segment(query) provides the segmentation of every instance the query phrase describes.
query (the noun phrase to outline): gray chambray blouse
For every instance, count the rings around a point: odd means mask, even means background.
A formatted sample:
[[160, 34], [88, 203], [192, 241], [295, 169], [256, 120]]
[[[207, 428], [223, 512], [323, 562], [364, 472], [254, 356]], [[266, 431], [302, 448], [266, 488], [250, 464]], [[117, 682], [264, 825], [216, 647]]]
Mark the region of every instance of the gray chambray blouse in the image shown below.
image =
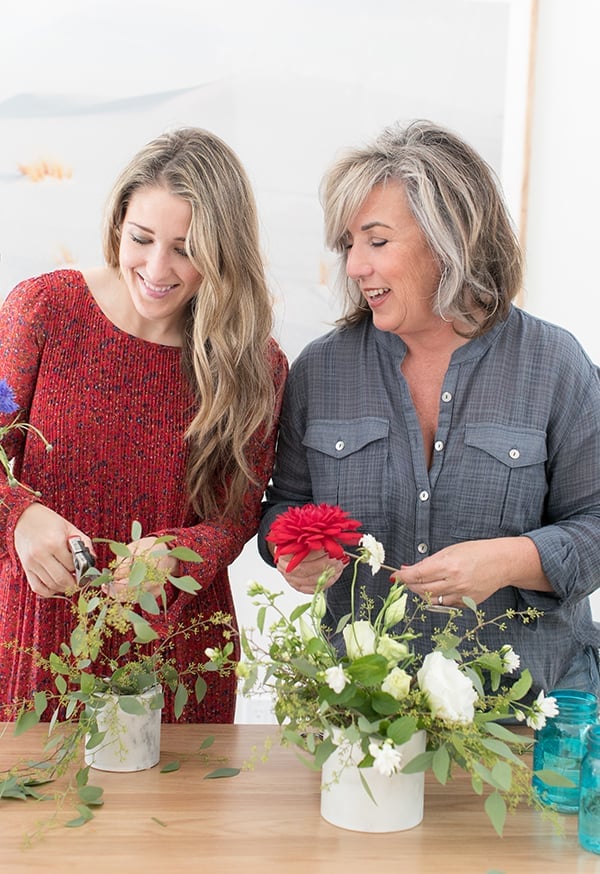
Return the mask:
[[[285, 394], [275, 470], [266, 498], [259, 536], [260, 555], [272, 564], [264, 539], [275, 517], [291, 504], [326, 502], [339, 505], [385, 546], [387, 565], [411, 564], [451, 544], [466, 540], [525, 535], [534, 540], [554, 595], [505, 587], [480, 604], [489, 618], [532, 604], [545, 614], [535, 622], [509, 621], [506, 630], [486, 628], [480, 638], [492, 649], [509, 642], [534, 677], [533, 695], [559, 686], [581, 688], [600, 693], [597, 652], [600, 644], [600, 626], [592, 620], [588, 596], [600, 585], [600, 380], [598, 371], [572, 335], [513, 306], [507, 320], [454, 351], [442, 388], [432, 464], [427, 470], [420, 428], [410, 394], [400, 369], [406, 347], [399, 336], [376, 329], [369, 318], [354, 328], [336, 329], [310, 343], [292, 364]], [[328, 622], [333, 629], [350, 608], [349, 590], [352, 567], [327, 591]], [[383, 570], [373, 577], [367, 564], [359, 567], [359, 583], [371, 598], [386, 595], [390, 573]], [[440, 626], [440, 614], [428, 613], [416, 649], [427, 653], [432, 630]], [[468, 610], [458, 623], [465, 628], [471, 620]]]

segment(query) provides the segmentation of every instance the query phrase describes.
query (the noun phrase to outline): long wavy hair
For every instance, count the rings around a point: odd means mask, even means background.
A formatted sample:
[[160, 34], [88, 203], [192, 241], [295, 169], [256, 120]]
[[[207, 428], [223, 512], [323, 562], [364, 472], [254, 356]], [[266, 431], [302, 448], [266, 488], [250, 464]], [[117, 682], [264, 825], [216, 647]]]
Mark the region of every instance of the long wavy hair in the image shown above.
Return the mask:
[[125, 213], [134, 192], [143, 187], [161, 186], [190, 204], [192, 215], [185, 246], [188, 256], [202, 277], [198, 292], [188, 306], [182, 352], [182, 367], [194, 391], [195, 405], [186, 435], [189, 448], [186, 482], [192, 506], [200, 517], [237, 513], [249, 483], [253, 480], [247, 457], [248, 442], [259, 429], [270, 429], [275, 406], [274, 387], [268, 356], [273, 317], [272, 299], [267, 286], [260, 246], [257, 210], [249, 179], [236, 154], [218, 136], [199, 128], [183, 128], [165, 133], [147, 144], [128, 164], [117, 179], [107, 203], [103, 231], [103, 254], [108, 265], [119, 271], [119, 250]]
[[337, 285], [342, 297], [344, 312], [337, 324], [351, 326], [370, 316], [370, 311], [356, 283], [347, 276], [345, 242], [348, 226], [374, 187], [393, 179], [402, 184], [415, 219], [424, 233], [440, 266], [441, 278], [433, 308], [442, 318], [467, 323], [469, 336], [478, 336], [507, 316], [511, 301], [521, 289], [523, 266], [522, 252], [494, 171], [474, 149], [455, 134], [426, 120], [414, 120], [405, 126], [398, 124], [386, 128], [371, 144], [350, 150], [337, 159], [322, 180], [320, 191], [325, 218], [326, 239], [329, 248], [340, 253]]

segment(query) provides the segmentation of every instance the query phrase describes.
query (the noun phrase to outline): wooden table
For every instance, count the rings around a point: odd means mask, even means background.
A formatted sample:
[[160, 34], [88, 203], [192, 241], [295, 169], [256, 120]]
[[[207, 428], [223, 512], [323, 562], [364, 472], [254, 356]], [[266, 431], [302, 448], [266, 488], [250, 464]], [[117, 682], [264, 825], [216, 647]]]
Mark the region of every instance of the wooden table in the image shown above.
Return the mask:
[[[474, 795], [461, 771], [450, 786], [442, 787], [427, 774], [424, 823], [410, 831], [388, 834], [365, 834], [338, 829], [321, 819], [319, 811], [320, 777], [298, 761], [292, 749], [280, 746], [277, 726], [269, 725], [163, 725], [161, 765], [148, 771], [126, 774], [92, 772], [92, 783], [103, 786], [105, 802], [90, 823], [78, 829], [54, 828], [31, 846], [23, 848], [24, 835], [55, 812], [52, 802], [0, 801], [0, 872], [70, 872], [115, 874], [203, 872], [207, 874], [352, 874], [388, 874], [554, 874], [600, 874], [600, 857], [583, 851], [577, 842], [577, 816], [562, 816], [566, 832], [561, 838], [541, 815], [525, 806], [508, 819], [503, 839], [496, 835], [483, 811], [482, 800]], [[0, 769], [14, 764], [17, 754], [37, 755], [41, 747], [39, 726], [16, 740], [10, 728], [0, 740]], [[240, 767], [254, 758], [254, 767], [232, 778], [204, 780], [205, 775], [220, 765]], [[162, 774], [159, 768], [176, 759], [182, 764], [178, 771]], [[203, 740], [214, 735], [215, 741], [203, 757], [197, 753]], [[267, 738], [274, 744], [265, 762], [261, 758]], [[70, 806], [59, 814], [61, 824], [74, 815]]]

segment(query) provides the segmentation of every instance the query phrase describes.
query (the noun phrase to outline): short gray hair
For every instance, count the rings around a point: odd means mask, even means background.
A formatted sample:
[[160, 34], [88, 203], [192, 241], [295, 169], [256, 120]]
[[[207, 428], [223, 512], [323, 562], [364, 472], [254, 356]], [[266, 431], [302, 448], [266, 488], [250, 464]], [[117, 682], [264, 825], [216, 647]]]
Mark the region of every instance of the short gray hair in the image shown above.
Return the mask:
[[480, 335], [507, 316], [511, 302], [521, 288], [523, 268], [521, 248], [504, 201], [500, 184], [494, 171], [474, 149], [454, 133], [426, 120], [415, 120], [406, 125], [398, 124], [385, 128], [371, 144], [347, 151], [335, 162], [323, 178], [320, 191], [324, 211], [326, 242], [331, 249], [340, 253], [338, 285], [343, 291], [344, 314], [337, 324], [350, 326], [368, 317], [369, 310], [356, 283], [346, 276], [346, 256], [344, 241], [348, 226], [375, 186], [394, 180], [402, 183], [411, 210], [439, 262], [441, 277], [434, 308], [445, 319], [458, 319], [471, 325], [470, 336]]

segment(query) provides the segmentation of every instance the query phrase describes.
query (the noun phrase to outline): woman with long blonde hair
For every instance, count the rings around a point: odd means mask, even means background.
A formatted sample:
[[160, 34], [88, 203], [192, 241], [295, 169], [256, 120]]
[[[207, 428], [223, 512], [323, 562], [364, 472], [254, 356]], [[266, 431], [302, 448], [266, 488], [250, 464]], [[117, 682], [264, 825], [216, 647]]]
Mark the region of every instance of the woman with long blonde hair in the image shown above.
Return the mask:
[[[108, 199], [103, 238], [106, 266], [85, 271], [60, 270], [21, 282], [4, 301], [0, 330], [0, 371], [13, 391], [23, 419], [38, 428], [54, 448], [49, 455], [31, 432], [13, 432], [6, 448], [21, 486], [0, 485], [0, 638], [47, 653], [58, 648], [70, 621], [68, 601], [51, 597], [73, 586], [73, 565], [67, 538], [79, 535], [103, 567], [111, 559], [99, 538], [128, 541], [132, 520], [141, 522], [143, 537], [131, 546], [133, 553], [151, 550], [158, 536], [173, 535], [172, 545], [191, 547], [204, 558], [201, 564], [187, 564], [164, 553], [158, 560], [171, 575], [192, 574], [203, 588], [195, 597], [168, 586], [166, 616], [157, 624], [166, 630], [198, 614], [235, 613], [226, 569], [257, 530], [261, 498], [271, 473], [281, 395], [288, 368], [286, 358], [272, 337], [272, 306], [260, 251], [257, 211], [249, 180], [237, 156], [218, 136], [198, 128], [184, 128], [161, 135], [141, 149], [120, 174]], [[0, 698], [7, 704], [43, 687], [47, 677], [16, 649], [0, 651]], [[189, 705], [182, 718], [188, 721], [225, 722], [234, 720], [235, 678], [216, 678], [201, 705]], [[218, 644], [221, 632], [216, 627], [213, 639], [181, 639], [174, 654], [179, 664], [200, 660], [207, 646]], [[126, 585], [129, 567], [124, 562], [115, 591]], [[172, 719], [172, 702], [167, 701], [164, 719]]]

